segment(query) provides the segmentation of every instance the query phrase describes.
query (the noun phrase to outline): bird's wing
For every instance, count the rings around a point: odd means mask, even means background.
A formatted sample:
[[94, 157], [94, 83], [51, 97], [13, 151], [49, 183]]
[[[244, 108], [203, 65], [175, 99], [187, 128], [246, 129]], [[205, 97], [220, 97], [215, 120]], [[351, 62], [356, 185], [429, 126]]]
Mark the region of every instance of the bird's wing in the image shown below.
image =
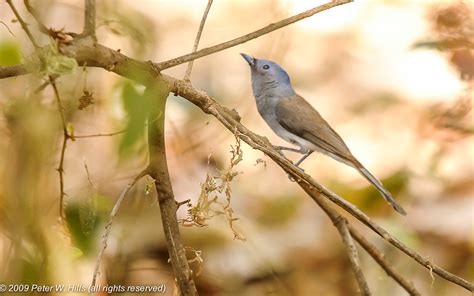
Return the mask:
[[299, 95], [295, 95], [281, 100], [276, 106], [276, 111], [277, 119], [281, 126], [290, 132], [312, 143], [322, 150], [334, 155], [351, 164], [357, 166], [358, 163], [352, 155], [350, 151], [342, 139], [309, 103]]

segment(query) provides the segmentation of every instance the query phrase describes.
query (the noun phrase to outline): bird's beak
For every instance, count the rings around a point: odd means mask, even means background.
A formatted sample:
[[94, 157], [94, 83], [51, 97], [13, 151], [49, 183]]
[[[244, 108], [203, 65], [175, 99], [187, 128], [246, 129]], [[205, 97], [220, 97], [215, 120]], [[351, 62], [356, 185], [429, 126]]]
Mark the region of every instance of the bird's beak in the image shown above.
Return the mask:
[[248, 55], [243, 53], [240, 53], [240, 54], [247, 62], [251, 67], [254, 66], [255, 66], [256, 60], [256, 59], [251, 56]]

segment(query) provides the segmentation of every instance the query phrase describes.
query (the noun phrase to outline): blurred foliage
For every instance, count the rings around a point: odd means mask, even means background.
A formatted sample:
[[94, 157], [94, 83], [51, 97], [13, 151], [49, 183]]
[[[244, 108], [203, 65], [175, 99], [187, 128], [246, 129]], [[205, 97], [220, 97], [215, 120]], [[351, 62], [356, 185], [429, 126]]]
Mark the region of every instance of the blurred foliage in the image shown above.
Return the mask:
[[0, 40], [0, 65], [6, 66], [11, 65], [19, 64], [21, 61], [21, 55], [19, 45], [15, 42], [9, 39], [5, 39], [7, 40]]
[[41, 266], [43, 263], [40, 258], [35, 258], [34, 254], [29, 254], [21, 258], [16, 259], [12, 264], [14, 264], [18, 270], [20, 274], [19, 275], [20, 280], [21, 278], [21, 283], [26, 284], [37, 284], [41, 282], [42, 273]]
[[95, 256], [100, 235], [103, 230], [103, 223], [107, 218], [109, 214], [108, 209], [110, 205], [109, 199], [97, 193], [93, 193], [84, 199], [75, 198], [72, 202], [68, 203], [65, 209], [66, 222], [70, 233], [73, 244], [86, 256]]
[[297, 215], [300, 203], [299, 199], [295, 196], [282, 196], [278, 197], [274, 197], [261, 200], [255, 214], [256, 221], [261, 224], [268, 227], [277, 228], [281, 227], [292, 221]]
[[439, 4], [431, 9], [431, 17], [432, 29], [435, 36], [435, 40], [419, 41], [414, 44], [414, 48], [426, 48], [447, 51], [450, 56], [449, 60], [456, 68], [460, 74], [461, 79], [468, 80], [474, 79], [474, 8], [468, 2], [458, 1], [451, 1], [453, 2]]
[[382, 93], [373, 94], [368, 98], [364, 100], [358, 101], [351, 106], [350, 105], [351, 111], [357, 114], [362, 114], [371, 112], [375, 112], [379, 110], [383, 110], [395, 105], [402, 103], [402, 100], [394, 94], [386, 92], [380, 92]]
[[[349, 187], [347, 184], [340, 183], [337, 181], [333, 181], [332, 187], [342, 196], [346, 197], [351, 202], [360, 206], [364, 211], [366, 210], [375, 213], [379, 213], [381, 209], [386, 209], [392, 213], [392, 209], [388, 207], [386, 202], [374, 186], [367, 182], [367, 185], [359, 189]], [[407, 187], [410, 178], [410, 174], [406, 169], [402, 169], [396, 172], [384, 179], [380, 180], [388, 191], [392, 193], [400, 203], [404, 203], [403, 199], [401, 200], [404, 191]], [[386, 213], [382, 214], [386, 216]]]
[[129, 81], [125, 81], [122, 86], [121, 96], [124, 109], [127, 115], [127, 119], [126, 130], [121, 140], [119, 147], [120, 155], [127, 156], [138, 146], [143, 146], [145, 142], [145, 130], [149, 112], [153, 105], [152, 99], [137, 90], [135, 84]]
[[153, 50], [156, 40], [155, 24], [148, 16], [139, 11], [134, 9], [127, 4], [120, 0], [115, 0], [113, 1], [101, 1], [97, 2], [99, 15], [98, 16], [98, 27], [104, 27], [114, 34], [120, 36], [127, 38], [134, 52], [135, 58], [143, 58]]
[[75, 73], [75, 72], [78, 67], [77, 61], [74, 58], [68, 57], [60, 53], [58, 49], [58, 45], [56, 41], [51, 40], [48, 46], [42, 47], [40, 54], [42, 60], [40, 72], [44, 75], [63, 75]]

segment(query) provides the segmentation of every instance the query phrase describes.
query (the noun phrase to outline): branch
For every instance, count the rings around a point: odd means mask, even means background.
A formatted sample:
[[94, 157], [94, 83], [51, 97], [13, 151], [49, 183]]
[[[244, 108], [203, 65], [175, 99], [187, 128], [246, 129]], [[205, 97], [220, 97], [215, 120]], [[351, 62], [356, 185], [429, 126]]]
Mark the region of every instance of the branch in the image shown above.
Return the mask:
[[102, 236], [102, 247], [97, 258], [92, 280], [91, 283], [91, 287], [95, 286], [97, 278], [99, 274], [100, 264], [104, 254], [107, 247], [107, 243], [110, 233], [113, 221], [113, 220], [117, 214], [121, 204], [128, 193], [133, 186], [144, 176], [149, 173], [146, 168], [134, 178], [132, 182], [127, 185], [122, 191], [112, 210], [108, 221], [106, 225], [104, 233]]
[[[49, 82], [53, 88], [59, 111], [61, 119], [63, 132], [63, 139], [60, 157], [60, 162], [57, 170], [59, 174], [60, 197], [59, 200], [59, 215], [64, 222], [64, 216], [63, 203], [65, 194], [64, 189], [64, 174], [63, 176], [64, 168], [64, 161], [67, 142], [70, 138], [70, 137], [67, 131], [67, 127], [60, 96], [55, 82], [55, 77], [49, 74]], [[16, 8], [10, 0], [6, 0], [18, 21], [30, 40], [34, 47], [36, 53], [41, 61], [43, 62], [43, 58], [39, 53], [39, 47], [29, 29], [26, 23], [18, 12]], [[29, 10], [27, 1], [24, 2]]]
[[[208, 0], [208, 2], [201, 20], [197, 34], [195, 40], [193, 48], [192, 53], [195, 53], [198, 47], [199, 43], [205, 23], [209, 12], [213, 2], [213, 0]], [[191, 60], [188, 64], [183, 80], [188, 81], [190, 81], [190, 77], [192, 70], [193, 64], [193, 60]]]
[[36, 22], [39, 30], [41, 32], [49, 35], [49, 30], [43, 23], [40, 18], [39, 14], [34, 7], [32, 7], [29, 0], [24, 0], [24, 4], [28, 12], [32, 15]]
[[104, 137], [108, 137], [124, 133], [128, 130], [123, 130], [121, 131], [109, 133], [102, 133], [86, 135], [73, 135], [74, 139], [87, 138]]
[[165, 120], [165, 111], [166, 100], [169, 93], [167, 85], [159, 81], [147, 86], [145, 93], [146, 98], [156, 102], [156, 106], [150, 112], [148, 121], [157, 118], [156, 123], [149, 125], [148, 130], [149, 166], [149, 174], [155, 181], [155, 187], [157, 192], [161, 215], [162, 223], [166, 239], [169, 256], [181, 295], [188, 296], [197, 295], [196, 287], [193, 279], [193, 275], [188, 263], [184, 246], [181, 239], [177, 215], [177, 204], [175, 200], [168, 170], [165, 145], [165, 132], [164, 128]]
[[[78, 138], [78, 139], [82, 138], [86, 138], [105, 137], [115, 136], [116, 135], [125, 133], [127, 130], [127, 129], [119, 131], [108, 133], [103, 133], [84, 135], [75, 135], [70, 137], [75, 139]], [[148, 122], [143, 126], [146, 127], [153, 123], [157, 121], [157, 118], [154, 119]]]
[[367, 252], [385, 271], [392, 278], [410, 294], [408, 295], [417, 296], [421, 296], [421, 293], [414, 287], [413, 283], [407, 280], [398, 274], [396, 270], [392, 268], [388, 262], [386, 262], [384, 255], [362, 235], [355, 229], [349, 226], [349, 230], [352, 236]]
[[96, 34], [96, 1], [94, 0], [85, 0], [84, 21], [84, 23], [82, 35], [85, 36], [91, 36], [93, 37], [94, 41], [97, 41]]
[[226, 42], [217, 45], [202, 49], [198, 51], [175, 58], [167, 61], [161, 62], [155, 64], [156, 69], [160, 71], [169, 68], [206, 56], [243, 43], [284, 27], [309, 17], [313, 16], [313, 15], [337, 6], [352, 2], [354, 0], [337, 0], [319, 6], [275, 23], [271, 24], [253, 32]]
[[351, 235], [348, 228], [348, 224], [347, 220], [343, 217], [339, 216], [337, 220], [333, 222], [338, 230], [348, 253], [352, 268], [355, 274], [359, 287], [361, 295], [368, 296], [372, 295], [362, 270], [358, 256], [358, 252]]
[[13, 4], [11, 0], [6, 0], [12, 11], [19, 22], [21, 26], [27, 35], [33, 45], [36, 51], [39, 47], [29, 29], [27, 24], [26, 23], [22, 18], [16, 8]]
[[0, 69], [0, 79], [8, 78], [13, 77], [24, 75], [29, 73], [29, 71], [22, 65], [14, 65], [10, 66], [1, 66]]
[[319, 194], [311, 192], [313, 199], [321, 208], [325, 212], [332, 222], [337, 229], [342, 239], [344, 245], [349, 256], [350, 262], [360, 289], [361, 295], [371, 295], [371, 293], [361, 268], [360, 265], [357, 249], [353, 241], [348, 223], [346, 218], [342, 217], [338, 212], [328, 205], [324, 198]]
[[49, 82], [53, 88], [57, 104], [59, 114], [61, 119], [63, 135], [63, 139], [60, 157], [60, 161], [57, 170], [59, 174], [60, 195], [59, 206], [59, 214], [62, 219], [64, 219], [64, 209], [63, 211], [64, 203], [64, 198], [65, 194], [64, 189], [64, 161], [67, 143], [71, 138], [67, 130], [67, 125], [61, 100], [57, 87], [55, 80], [56, 79], [49, 75]]

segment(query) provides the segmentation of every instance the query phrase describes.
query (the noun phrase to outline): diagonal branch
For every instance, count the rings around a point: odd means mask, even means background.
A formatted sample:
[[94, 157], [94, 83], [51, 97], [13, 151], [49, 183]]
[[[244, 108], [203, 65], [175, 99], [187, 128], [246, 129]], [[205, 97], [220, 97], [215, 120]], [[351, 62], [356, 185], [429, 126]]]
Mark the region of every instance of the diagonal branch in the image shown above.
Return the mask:
[[169, 68], [206, 56], [243, 43], [274, 31], [314, 15], [318, 13], [332, 8], [341, 5], [352, 2], [354, 0], [337, 0], [316, 7], [301, 13], [282, 20], [278, 22], [268, 25], [260, 29], [248, 34], [220, 44], [202, 49], [196, 52], [177, 57], [167, 61], [156, 63], [155, 66], [157, 70], [163, 70]]
[[12, 0], [6, 0], [7, 3], [10, 7], [15, 16], [19, 22], [23, 30], [24, 30], [35, 49], [35, 50], [39, 49], [39, 47], [32, 34], [28, 27], [28, 25], [22, 18], [15, 6], [13, 5]]
[[35, 20], [39, 30], [40, 30], [40, 32], [47, 34], [49, 34], [49, 30], [44, 24], [41, 20], [41, 19], [37, 10], [32, 6], [31, 5], [29, 0], [24, 0], [24, 4], [28, 12], [32, 15]]
[[103, 256], [107, 247], [107, 243], [110, 233], [113, 221], [113, 220], [117, 214], [121, 204], [132, 187], [144, 176], [148, 174], [148, 167], [141, 172], [124, 188], [114, 206], [112, 210], [108, 221], [106, 225], [104, 233], [102, 236], [102, 247], [97, 258], [92, 280], [91, 283], [91, 287], [94, 287], [96, 285], [96, 281], [99, 274], [100, 266]]
[[356, 279], [358, 283], [361, 295], [366, 296], [371, 294], [371, 293], [364, 275], [361, 268], [357, 249], [354, 243], [349, 227], [347, 219], [341, 216], [337, 211], [330, 207], [324, 199], [320, 194], [315, 194], [313, 198], [317, 204], [321, 207], [331, 220], [334, 225], [337, 229], [342, 239], [344, 245], [348, 254], [352, 268], [355, 274]]
[[337, 221], [333, 221], [340, 234], [349, 256], [350, 261], [358, 283], [361, 295], [368, 296], [372, 295], [364, 275], [361, 267], [357, 249], [348, 228], [348, 223], [346, 219], [341, 216], [339, 216]]
[[[197, 34], [195, 40], [192, 52], [194, 53], [197, 50], [202, 33], [207, 17], [213, 2], [213, 0], [208, 0], [208, 2], [201, 20]], [[194, 60], [191, 60], [188, 64], [183, 80], [188, 81], [190, 81], [190, 77], [192, 70]]]
[[355, 229], [349, 226], [349, 231], [352, 236], [366, 251], [385, 271], [388, 275], [394, 279], [397, 283], [409, 293], [409, 295], [416, 296], [421, 296], [421, 293], [414, 287], [413, 283], [406, 279], [397, 272], [385, 259], [384, 255], [372, 244], [361, 234]]

